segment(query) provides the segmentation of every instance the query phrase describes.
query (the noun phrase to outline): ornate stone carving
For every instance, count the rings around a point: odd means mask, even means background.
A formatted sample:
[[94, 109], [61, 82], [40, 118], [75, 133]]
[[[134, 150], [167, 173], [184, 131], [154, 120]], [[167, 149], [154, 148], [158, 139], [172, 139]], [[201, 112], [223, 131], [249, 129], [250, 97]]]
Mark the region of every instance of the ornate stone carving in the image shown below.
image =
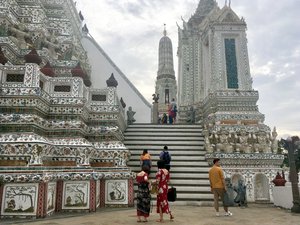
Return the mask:
[[4, 65], [8, 62], [8, 60], [5, 56], [2, 50], [2, 48], [0, 45], [0, 62], [3, 66]]
[[128, 125], [133, 124], [136, 120], [135, 121], [134, 116], [136, 112], [132, 110], [132, 108], [130, 105], [127, 112], [127, 123]]
[[159, 94], [153, 94], [152, 97], [153, 95], [153, 100], [154, 102], [152, 103], [158, 103], [159, 98]]
[[32, 49], [28, 54], [24, 56], [26, 63], [35, 63], [39, 65], [40, 63], [41, 65], [42, 60], [35, 49]]

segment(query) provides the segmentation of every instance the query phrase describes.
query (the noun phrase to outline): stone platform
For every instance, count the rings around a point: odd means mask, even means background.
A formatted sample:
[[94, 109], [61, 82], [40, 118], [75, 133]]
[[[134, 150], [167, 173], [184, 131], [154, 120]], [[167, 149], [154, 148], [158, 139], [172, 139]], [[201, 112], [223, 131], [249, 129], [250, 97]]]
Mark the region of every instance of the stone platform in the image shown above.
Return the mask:
[[[270, 204], [266, 205], [262, 204], [250, 204], [248, 208], [243, 209], [234, 207], [230, 209], [233, 214], [233, 217], [223, 217], [225, 216], [216, 217], [212, 207], [180, 206], [171, 206], [171, 208], [175, 217], [174, 221], [168, 221], [166, 215], [165, 218], [164, 224], [181, 225], [233, 225], [237, 224], [250, 225], [291, 225], [298, 224], [300, 220], [300, 214], [292, 214], [290, 211], [278, 208]], [[95, 213], [87, 214], [81, 214], [77, 213], [69, 214], [57, 214], [45, 219], [31, 220], [21, 220], [9, 221], [1, 220], [0, 225], [15, 225], [19, 224], [26, 225], [92, 225], [125, 225], [140, 224], [136, 222], [136, 212], [135, 208], [119, 209], [106, 208]], [[154, 207], [148, 223], [142, 223], [147, 225], [156, 224], [160, 224], [155, 220], [159, 217], [156, 213], [156, 208]]]

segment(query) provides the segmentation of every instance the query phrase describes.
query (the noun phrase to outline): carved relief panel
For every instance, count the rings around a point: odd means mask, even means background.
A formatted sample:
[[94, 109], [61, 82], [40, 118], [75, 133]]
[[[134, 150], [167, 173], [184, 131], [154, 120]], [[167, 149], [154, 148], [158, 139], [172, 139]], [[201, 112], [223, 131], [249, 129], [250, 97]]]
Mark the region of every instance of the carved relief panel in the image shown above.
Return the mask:
[[69, 181], [71, 182], [64, 182], [63, 196], [63, 200], [62, 209], [89, 209], [89, 198], [90, 182], [88, 181], [79, 181], [73, 182]]
[[105, 198], [105, 204], [124, 204], [124, 205], [128, 204], [128, 181], [126, 180], [106, 180], [105, 185], [106, 189]]
[[29, 215], [36, 216], [37, 204], [38, 188], [38, 184], [20, 184], [12, 183], [10, 184], [6, 184], [4, 187], [4, 193], [2, 201], [2, 210], [1, 215]]

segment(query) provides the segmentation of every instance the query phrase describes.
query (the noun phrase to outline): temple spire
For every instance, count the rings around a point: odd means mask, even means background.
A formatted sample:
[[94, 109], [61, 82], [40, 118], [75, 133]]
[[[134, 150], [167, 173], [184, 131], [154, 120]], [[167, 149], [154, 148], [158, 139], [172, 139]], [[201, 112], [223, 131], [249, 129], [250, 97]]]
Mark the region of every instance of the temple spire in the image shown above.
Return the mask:
[[214, 7], [216, 5], [217, 5], [216, 1], [214, 0], [200, 0], [196, 11], [196, 14], [203, 16], [207, 15]]
[[167, 113], [168, 106], [173, 98], [177, 100], [177, 87], [175, 74], [173, 60], [173, 52], [172, 43], [171, 39], [167, 36], [166, 25], [165, 23], [164, 26], [163, 35], [159, 41], [158, 58], [158, 67], [156, 83], [155, 88], [155, 94], [159, 95], [158, 104], [158, 111], [160, 115]]
[[200, 0], [197, 8], [195, 13], [192, 15], [188, 23], [192, 25], [193, 26], [197, 27], [202, 21], [217, 5], [217, 4], [216, 0]]
[[174, 73], [173, 59], [173, 55], [172, 44], [171, 39], [167, 36], [166, 25], [165, 23], [164, 26], [163, 36], [160, 40], [159, 45], [159, 61], [158, 76], [166, 75], [166, 74], [170, 75], [175, 78], [174, 76], [175, 72]]

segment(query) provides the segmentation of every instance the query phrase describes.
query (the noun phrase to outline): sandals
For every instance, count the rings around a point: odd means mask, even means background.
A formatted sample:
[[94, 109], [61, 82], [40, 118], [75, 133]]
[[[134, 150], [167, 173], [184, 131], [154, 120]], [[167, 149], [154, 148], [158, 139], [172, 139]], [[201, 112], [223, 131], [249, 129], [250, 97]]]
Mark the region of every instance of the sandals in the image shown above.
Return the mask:
[[164, 222], [163, 219], [159, 219], [155, 221], [158, 222], [163, 223]]
[[169, 213], [171, 222], [173, 219], [174, 221], [174, 216], [172, 215], [171, 210]]

